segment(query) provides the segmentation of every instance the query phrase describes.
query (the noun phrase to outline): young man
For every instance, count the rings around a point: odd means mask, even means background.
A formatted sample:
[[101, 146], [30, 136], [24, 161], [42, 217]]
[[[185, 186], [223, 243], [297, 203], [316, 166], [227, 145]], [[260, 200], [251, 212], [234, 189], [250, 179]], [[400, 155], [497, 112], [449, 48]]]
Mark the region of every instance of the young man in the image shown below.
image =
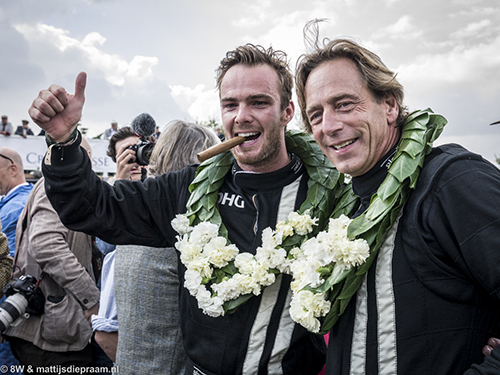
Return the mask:
[[[294, 106], [291, 100], [293, 82], [284, 53], [246, 44], [227, 54], [219, 67], [217, 80], [220, 94], [224, 132], [227, 138], [244, 135], [248, 139], [233, 150], [235, 161], [222, 176], [217, 208], [228, 231], [229, 240], [238, 246], [240, 252], [254, 253], [261, 242], [262, 230], [268, 227], [274, 228], [277, 220], [285, 220], [291, 210], [296, 210], [306, 198], [308, 177], [303, 163], [297, 156], [288, 153], [285, 144], [285, 128], [294, 115]], [[47, 132], [51, 145], [43, 168], [49, 196], [65, 223], [71, 228], [88, 232], [109, 242], [147, 245], [157, 247], [174, 246], [176, 234], [170, 223], [177, 213], [185, 212], [189, 194], [188, 187], [194, 179], [196, 165], [148, 180], [143, 183], [124, 181], [109, 187], [93, 174], [79, 147], [80, 136], [75, 130], [82, 113], [86, 75], [82, 73], [77, 76], [75, 95], [70, 95], [60, 86], [52, 85], [35, 99], [29, 111], [34, 121]], [[185, 349], [188, 356], [187, 374], [317, 374], [324, 364], [325, 348], [322, 337], [309, 333], [291, 320], [288, 311], [291, 296], [288, 276], [282, 275], [258, 296], [254, 296], [233, 313], [215, 318], [204, 314], [198, 307], [196, 299], [183, 287], [180, 293], [180, 317]], [[184, 285], [185, 266], [180, 266], [180, 284]]]
[[[383, 231], [387, 237], [355, 296], [330, 332], [326, 369], [326, 374], [464, 374], [499, 374], [500, 348], [495, 348], [483, 364], [481, 349], [487, 339], [500, 334], [500, 171], [487, 161], [457, 145], [446, 145], [434, 149], [425, 158], [425, 163], [416, 184], [392, 228]], [[407, 143], [401, 136], [403, 128], [406, 139], [418, 136], [416, 130], [404, 130], [411, 119], [403, 105], [403, 89], [393, 74], [376, 55], [350, 40], [337, 39], [300, 60], [296, 78], [299, 102], [305, 126], [311, 131], [325, 154], [340, 171], [351, 175], [354, 192], [361, 198], [361, 206], [356, 215], [362, 215], [370, 206], [372, 197], [385, 179], [398, 147], [402, 149]], [[405, 167], [412, 168], [408, 162]]]

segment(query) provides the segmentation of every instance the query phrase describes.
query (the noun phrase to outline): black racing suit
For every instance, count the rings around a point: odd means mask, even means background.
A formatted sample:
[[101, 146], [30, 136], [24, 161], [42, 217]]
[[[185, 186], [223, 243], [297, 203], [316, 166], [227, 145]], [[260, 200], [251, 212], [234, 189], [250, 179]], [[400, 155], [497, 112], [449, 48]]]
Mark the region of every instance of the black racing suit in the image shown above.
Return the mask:
[[[415, 189], [403, 209], [401, 218], [394, 228], [393, 236], [384, 245], [355, 297], [330, 333], [326, 370], [326, 374], [345, 375], [353, 373], [371, 375], [380, 374], [431, 375], [474, 374], [500, 374], [500, 347], [483, 363], [482, 347], [490, 336], [500, 337], [500, 172], [497, 167], [457, 145], [445, 145], [435, 149], [427, 157]], [[353, 187], [365, 208], [388, 172], [384, 162], [364, 175], [353, 178]]]
[[[288, 311], [290, 296], [290, 276], [282, 275], [258, 297], [253, 297], [233, 314], [227, 314], [223, 317], [213, 318], [203, 314], [196, 301], [184, 287], [180, 288], [179, 308], [185, 349], [189, 358], [188, 373], [199, 371], [208, 374], [317, 374], [324, 364], [326, 349], [322, 336], [311, 334], [290, 319]], [[177, 213], [183, 213], [189, 196], [188, 187], [194, 177], [197, 165], [191, 165], [180, 171], [148, 179], [144, 182], [116, 181], [113, 187], [103, 182], [92, 172], [88, 158], [76, 142], [68, 147], [52, 147], [50, 165], [43, 164], [47, 194], [65, 225], [74, 230], [86, 232], [109, 242], [119, 244], [136, 244], [163, 247], [174, 245], [176, 235], [170, 223]], [[274, 229], [279, 213], [284, 220], [283, 213], [297, 209], [305, 199], [308, 178], [302, 162], [294, 155], [289, 165], [275, 172], [263, 174], [243, 172], [235, 163], [219, 191], [219, 209], [224, 223], [228, 229], [230, 241], [238, 246], [241, 251], [254, 253], [261, 242], [261, 233], [267, 226]], [[182, 286], [184, 282], [184, 266], [179, 261], [179, 275]]]

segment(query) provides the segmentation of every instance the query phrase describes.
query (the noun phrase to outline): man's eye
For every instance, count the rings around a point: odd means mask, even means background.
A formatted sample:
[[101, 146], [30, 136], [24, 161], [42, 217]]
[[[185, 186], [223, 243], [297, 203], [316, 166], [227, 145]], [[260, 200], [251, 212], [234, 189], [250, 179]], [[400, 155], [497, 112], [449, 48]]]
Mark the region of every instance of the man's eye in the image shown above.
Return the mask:
[[312, 124], [310, 125], [317, 124], [321, 119], [321, 113], [319, 112], [315, 112], [309, 116], [309, 122]]
[[343, 110], [350, 109], [350, 108], [353, 104], [353, 102], [342, 102], [338, 104], [338, 108], [339, 110]]

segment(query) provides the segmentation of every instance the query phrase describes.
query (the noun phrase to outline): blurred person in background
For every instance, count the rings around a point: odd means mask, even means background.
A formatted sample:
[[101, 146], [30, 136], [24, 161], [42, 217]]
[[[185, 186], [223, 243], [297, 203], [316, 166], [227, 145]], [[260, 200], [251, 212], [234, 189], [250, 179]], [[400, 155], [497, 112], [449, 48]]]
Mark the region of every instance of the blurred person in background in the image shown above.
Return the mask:
[[9, 136], [11, 135], [13, 131], [12, 125], [9, 121], [8, 123], [8, 116], [4, 115], [3, 114], [1, 118], [0, 129], [0, 134], [1, 134], [5, 136]]
[[[45, 192], [44, 177], [37, 182], [29, 196], [17, 226], [16, 253], [13, 277], [18, 278], [23, 275], [30, 275], [42, 279], [38, 284], [45, 298], [43, 314], [24, 319], [17, 325], [12, 325], [4, 334], [11, 345], [12, 351], [22, 365], [44, 366], [63, 365], [94, 366], [93, 346], [89, 343], [92, 335], [90, 320], [91, 315], [96, 313], [98, 308], [99, 292], [95, 282], [92, 265], [92, 237], [81, 232], [71, 231], [61, 223], [58, 215], [50, 203]], [[81, 144], [90, 157], [91, 150], [88, 142], [84, 137]]]
[[17, 127], [15, 134], [18, 135], [22, 136], [23, 138], [27, 138], [28, 135], [34, 135], [33, 131], [29, 128], [29, 121], [27, 120], [22, 120], [22, 125]]
[[110, 140], [112, 136], [116, 133], [118, 129], [118, 125], [116, 121], [112, 121], [111, 123], [111, 127], [106, 129], [104, 133], [103, 138], [105, 140]]

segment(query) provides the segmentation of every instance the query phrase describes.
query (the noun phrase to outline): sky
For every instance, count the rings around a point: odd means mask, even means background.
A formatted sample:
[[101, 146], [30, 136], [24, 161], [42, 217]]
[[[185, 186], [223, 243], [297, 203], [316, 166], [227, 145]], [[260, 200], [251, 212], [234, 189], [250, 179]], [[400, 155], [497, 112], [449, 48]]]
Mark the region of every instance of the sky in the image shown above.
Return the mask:
[[[74, 93], [74, 80], [81, 70], [88, 73], [85, 105], [81, 123], [91, 137], [101, 134], [114, 120], [121, 126], [127, 125], [140, 113], [149, 112], [161, 128], [173, 119], [203, 122], [220, 121], [220, 111], [215, 83], [215, 69], [227, 52], [247, 42], [286, 51], [293, 71], [298, 57], [306, 51], [303, 39], [303, 26], [312, 19], [327, 19], [320, 24], [321, 38], [349, 37], [378, 54], [389, 68], [396, 73], [405, 90], [405, 102], [410, 110], [430, 108], [446, 117], [449, 122], [436, 144], [453, 142], [461, 144], [491, 161], [500, 156], [500, 125], [489, 126], [500, 119], [500, 1], [496, 0], [240, 0], [184, 0], [180, 1], [152, 0], [0, 0], [0, 114], [7, 115], [14, 126], [20, 125], [22, 119], [29, 119], [27, 110], [40, 91], [55, 83]], [[300, 127], [300, 116], [297, 110], [291, 127]], [[37, 133], [39, 128], [30, 121], [31, 126]]]

